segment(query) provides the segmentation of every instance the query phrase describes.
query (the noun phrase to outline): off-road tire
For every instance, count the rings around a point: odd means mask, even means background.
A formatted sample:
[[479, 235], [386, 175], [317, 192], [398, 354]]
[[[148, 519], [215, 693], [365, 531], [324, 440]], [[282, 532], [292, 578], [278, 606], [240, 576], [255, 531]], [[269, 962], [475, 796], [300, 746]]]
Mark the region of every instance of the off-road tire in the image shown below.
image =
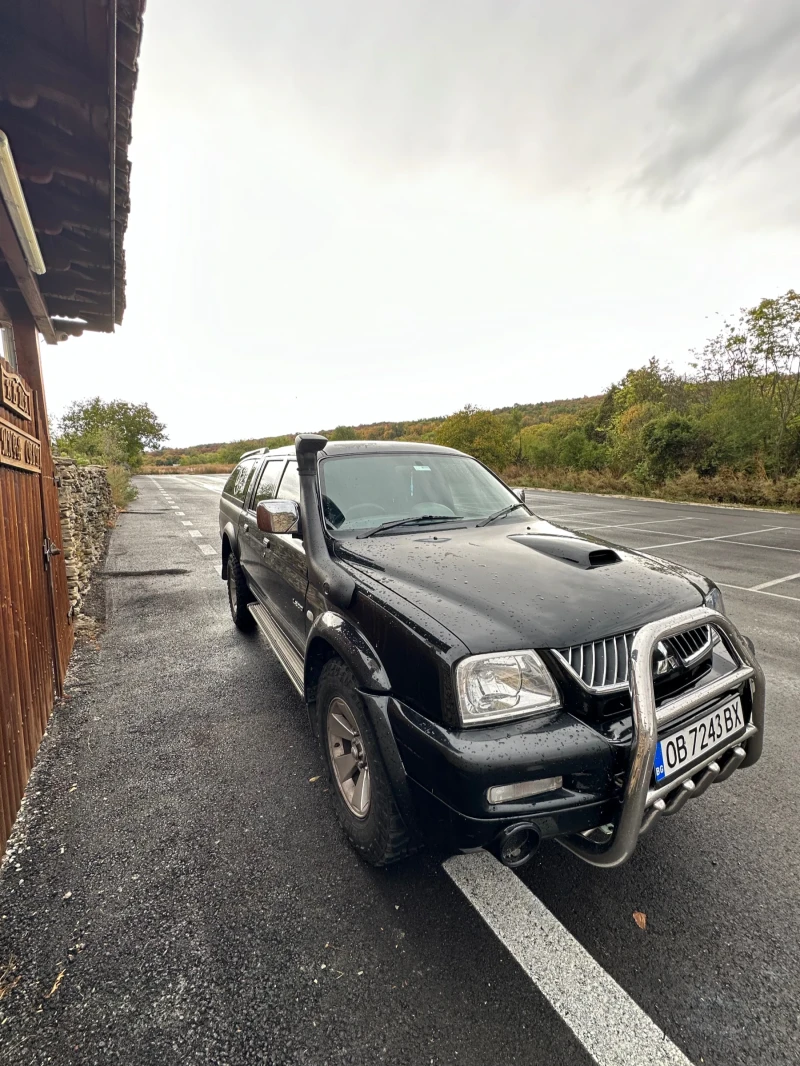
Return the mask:
[[[319, 718], [319, 735], [337, 816], [352, 846], [363, 859], [372, 865], [380, 867], [400, 861], [415, 850], [411, 837], [399, 813], [370, 720], [358, 691], [353, 674], [341, 659], [333, 658], [324, 665], [318, 684], [316, 705]], [[344, 700], [357, 723], [366, 752], [370, 775], [370, 801], [368, 813], [362, 819], [353, 814], [342, 796], [332, 763], [327, 736], [327, 713], [332, 701], [337, 698]]]
[[238, 560], [231, 550], [227, 564], [227, 585], [229, 605], [232, 618], [237, 628], [244, 632], [251, 632], [256, 625], [247, 605], [253, 601], [253, 596], [248, 587]]

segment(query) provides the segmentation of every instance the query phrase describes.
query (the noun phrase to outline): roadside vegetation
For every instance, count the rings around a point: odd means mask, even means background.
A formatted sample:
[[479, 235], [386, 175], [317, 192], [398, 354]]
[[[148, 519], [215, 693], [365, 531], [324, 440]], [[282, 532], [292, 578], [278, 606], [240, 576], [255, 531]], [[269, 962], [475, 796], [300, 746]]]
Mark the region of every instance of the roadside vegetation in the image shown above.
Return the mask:
[[[432, 441], [471, 453], [514, 483], [546, 488], [776, 507], [800, 507], [800, 295], [791, 290], [778, 298], [763, 300], [728, 323], [694, 355], [689, 374], [677, 374], [669, 365], [653, 359], [610, 386], [603, 395], [485, 410], [469, 406], [450, 416], [410, 422], [381, 422], [323, 430], [330, 439]], [[258, 447], [278, 447], [292, 442], [293, 434], [288, 435], [181, 449], [162, 448], [147, 455], [147, 472], [165, 472], [176, 467], [197, 472], [228, 472], [244, 451]]]
[[133, 404], [122, 401], [104, 402], [98, 397], [83, 401], [75, 401], [67, 410], [55, 427], [54, 443], [57, 454], [69, 456], [82, 465], [95, 464], [105, 466], [111, 488], [113, 501], [117, 509], [122, 509], [135, 499], [137, 494], [131, 483], [131, 474], [141, 469], [146, 448], [157, 447], [165, 438], [165, 427], [146, 404]]

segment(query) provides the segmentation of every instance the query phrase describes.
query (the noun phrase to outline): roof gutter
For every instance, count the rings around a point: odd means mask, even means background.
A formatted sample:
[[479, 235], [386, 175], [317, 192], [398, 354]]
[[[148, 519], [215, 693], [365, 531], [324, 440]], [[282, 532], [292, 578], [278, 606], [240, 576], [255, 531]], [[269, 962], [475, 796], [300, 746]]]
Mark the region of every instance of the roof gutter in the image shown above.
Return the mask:
[[36, 326], [48, 344], [55, 344], [58, 338], [35, 276], [45, 273], [45, 266], [6, 134], [0, 130], [0, 250], [5, 258]]

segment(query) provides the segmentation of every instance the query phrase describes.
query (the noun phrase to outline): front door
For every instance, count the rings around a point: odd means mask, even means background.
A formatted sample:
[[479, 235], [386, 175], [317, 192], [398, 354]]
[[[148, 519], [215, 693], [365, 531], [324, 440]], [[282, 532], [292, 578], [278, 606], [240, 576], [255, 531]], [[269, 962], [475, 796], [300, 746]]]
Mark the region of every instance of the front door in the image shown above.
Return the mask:
[[[280, 626], [302, 654], [305, 646], [306, 621], [305, 616], [305, 601], [308, 582], [305, 548], [301, 539], [290, 534], [261, 534], [263, 567], [258, 572], [258, 584], [266, 594], [267, 605]], [[288, 499], [299, 503], [299, 483], [296, 460], [289, 460], [277, 490], [275, 499]]]
[[258, 503], [266, 499], [273, 499], [285, 462], [284, 458], [266, 460], [257, 483], [246, 499], [239, 519], [239, 539], [240, 561], [249, 585], [261, 600], [265, 597], [262, 586], [262, 569], [264, 546], [263, 542], [264, 534], [258, 529], [256, 515]]

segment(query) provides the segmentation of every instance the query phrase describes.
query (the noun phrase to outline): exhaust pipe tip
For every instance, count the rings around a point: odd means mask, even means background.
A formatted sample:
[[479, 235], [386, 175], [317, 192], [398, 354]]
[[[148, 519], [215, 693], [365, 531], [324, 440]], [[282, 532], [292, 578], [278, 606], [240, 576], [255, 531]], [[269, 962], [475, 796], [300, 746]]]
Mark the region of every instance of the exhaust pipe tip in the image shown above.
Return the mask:
[[523, 866], [531, 859], [538, 849], [540, 842], [540, 836], [535, 826], [529, 823], [519, 823], [503, 829], [496, 839], [495, 845], [498, 858], [506, 866], [513, 869]]

